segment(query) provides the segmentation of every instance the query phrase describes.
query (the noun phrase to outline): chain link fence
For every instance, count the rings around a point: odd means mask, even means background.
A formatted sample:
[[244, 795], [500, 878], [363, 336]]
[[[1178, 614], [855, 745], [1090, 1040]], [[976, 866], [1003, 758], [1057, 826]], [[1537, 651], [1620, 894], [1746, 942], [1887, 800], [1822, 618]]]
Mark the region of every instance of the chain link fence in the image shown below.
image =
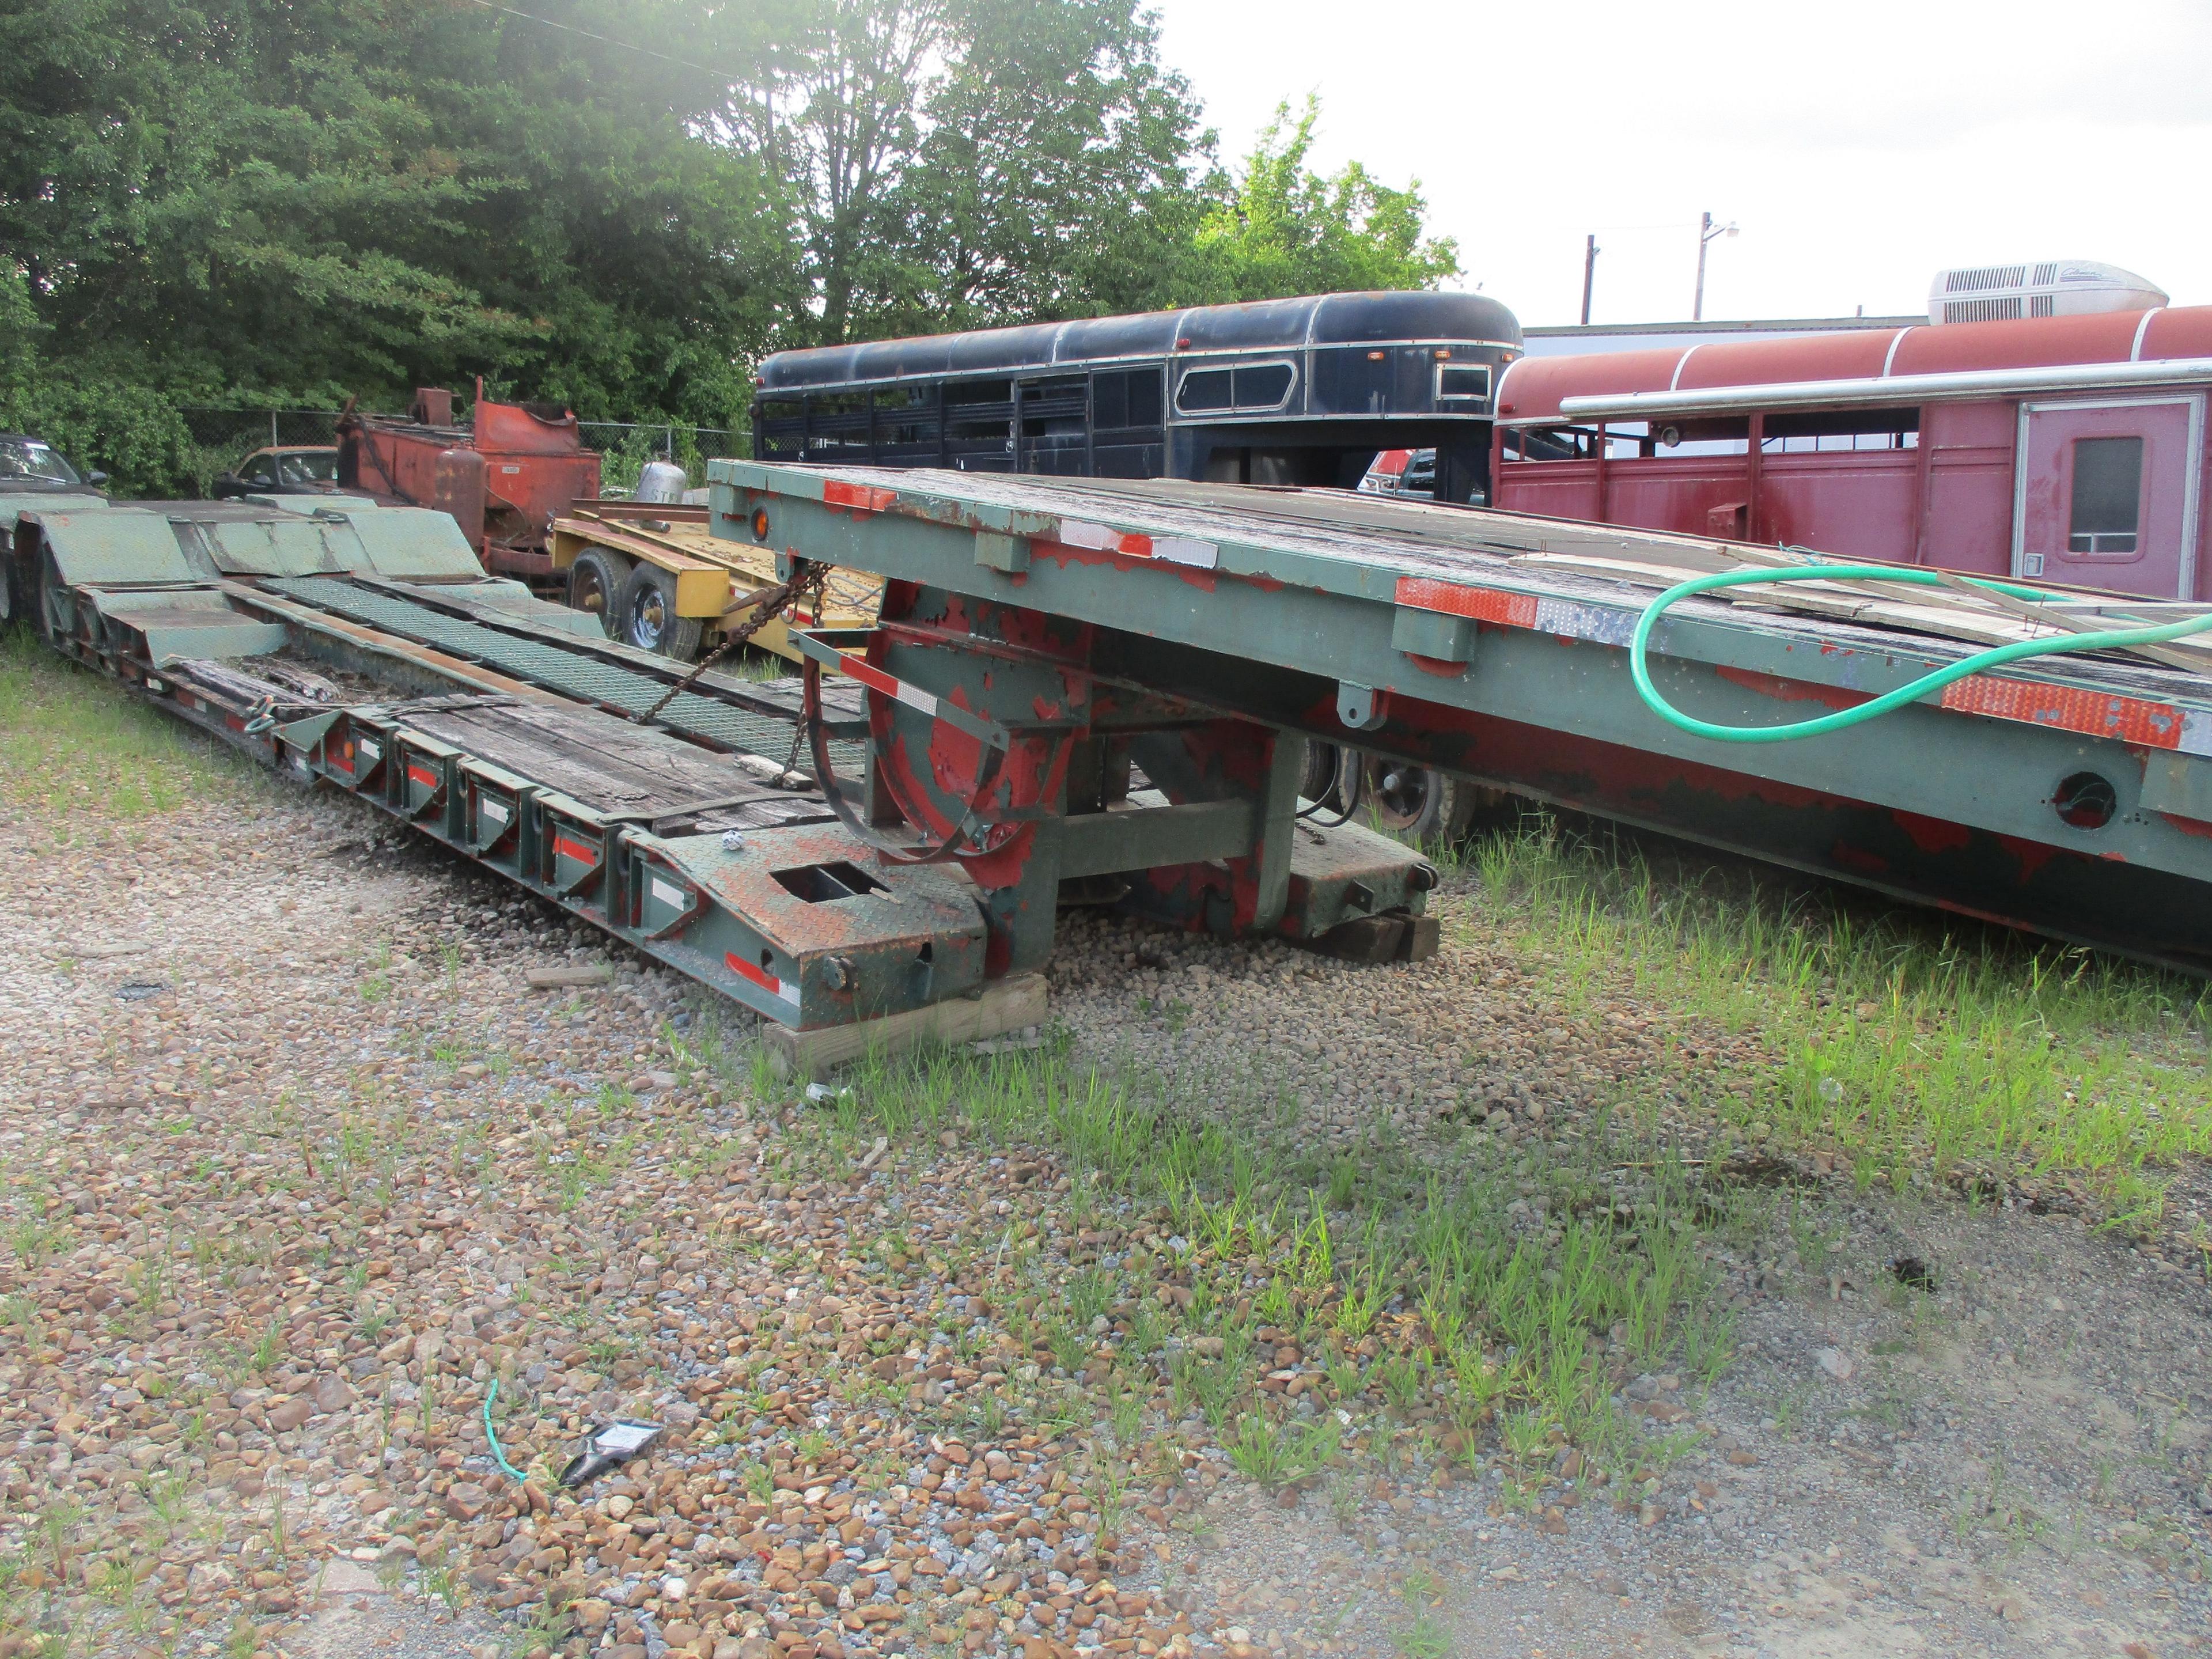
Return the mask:
[[[602, 456], [602, 491], [611, 496], [630, 493], [646, 461], [661, 459], [683, 465], [693, 486], [703, 484], [707, 460], [749, 454], [750, 438], [746, 430], [665, 423], [580, 422], [578, 433], [584, 446]], [[186, 464], [204, 496], [210, 491], [214, 479], [254, 450], [268, 447], [334, 445], [340, 410], [187, 408], [180, 410], [191, 441]]]
[[649, 460], [669, 460], [683, 466], [692, 486], [704, 485], [706, 461], [741, 456], [750, 453], [750, 437], [741, 430], [669, 424], [580, 422], [580, 441], [602, 456], [602, 491], [608, 495], [626, 495], [634, 489], [643, 465]]
[[186, 408], [180, 410], [189, 438], [185, 463], [203, 496], [210, 493], [215, 477], [234, 468], [246, 454], [266, 447], [335, 445], [338, 410], [261, 410]]

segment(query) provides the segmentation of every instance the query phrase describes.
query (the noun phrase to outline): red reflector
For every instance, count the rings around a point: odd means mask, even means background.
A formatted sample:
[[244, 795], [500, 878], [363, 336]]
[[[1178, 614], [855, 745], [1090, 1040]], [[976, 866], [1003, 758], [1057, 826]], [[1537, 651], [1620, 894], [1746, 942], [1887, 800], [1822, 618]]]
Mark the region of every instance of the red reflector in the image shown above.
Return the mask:
[[1382, 350], [1371, 350], [1366, 354], [1368, 361], [1378, 362], [1385, 360], [1387, 353]]
[[1176, 339], [1176, 349], [1187, 349], [1190, 348], [1193, 340], [1188, 337], [1182, 337]]

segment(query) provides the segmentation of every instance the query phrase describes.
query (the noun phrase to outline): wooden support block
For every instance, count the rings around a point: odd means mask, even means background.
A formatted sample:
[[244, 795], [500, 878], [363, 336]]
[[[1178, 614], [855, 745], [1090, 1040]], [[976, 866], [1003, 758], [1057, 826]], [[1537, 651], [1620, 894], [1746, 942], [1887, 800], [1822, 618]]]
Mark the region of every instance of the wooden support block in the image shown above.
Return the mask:
[[1378, 963], [1401, 960], [1409, 919], [1402, 915], [1386, 914], [1343, 921], [1310, 942], [1310, 947], [1320, 953], [1357, 963]]
[[526, 974], [526, 982], [532, 989], [545, 989], [589, 987], [611, 983], [614, 976], [613, 968], [606, 963], [529, 969]]
[[1435, 957], [1440, 950], [1441, 936], [1440, 921], [1437, 917], [1424, 915], [1410, 917], [1401, 959], [1410, 963], [1427, 960]]
[[1310, 942], [1310, 947], [1322, 953], [1359, 963], [1419, 962], [1435, 957], [1440, 947], [1440, 922], [1434, 916], [1389, 913], [1345, 921]]
[[1042, 1022], [1047, 1012], [1046, 982], [1042, 973], [1016, 975], [988, 986], [977, 999], [958, 998], [908, 1012], [851, 1024], [804, 1031], [764, 1023], [761, 1035], [772, 1066], [779, 1078], [814, 1080], [835, 1067], [873, 1054], [896, 1054], [924, 1044], [969, 1041], [990, 1037]]

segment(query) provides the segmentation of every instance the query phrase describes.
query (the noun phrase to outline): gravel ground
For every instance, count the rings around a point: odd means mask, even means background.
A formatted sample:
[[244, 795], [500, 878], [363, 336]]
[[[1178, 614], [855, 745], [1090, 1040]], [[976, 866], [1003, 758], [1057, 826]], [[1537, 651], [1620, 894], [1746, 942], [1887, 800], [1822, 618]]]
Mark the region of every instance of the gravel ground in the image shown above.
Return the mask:
[[[1516, 1225], [1544, 1226], [1547, 1168], [1616, 1156], [1607, 1127], [1632, 1096], [1656, 1141], [1737, 1169], [1731, 1221], [1701, 1234], [1716, 1304], [1735, 1316], [1733, 1363], [1618, 1377], [1653, 1467], [1597, 1470], [1566, 1447], [1514, 1459], [1453, 1431], [1433, 1400], [1382, 1407], [1376, 1339], [1327, 1364], [1283, 1331], [1259, 1382], [1297, 1424], [1342, 1423], [1344, 1452], [1303, 1479], [1261, 1486], [1239, 1474], [1224, 1431], [1169, 1385], [1180, 1356], [1217, 1361], [1228, 1325], [1176, 1317], [1194, 1257], [1167, 1205], [1103, 1189], [1064, 1144], [955, 1113], [886, 1133], [861, 1112], [795, 1108], [755, 1081], [742, 1030], [689, 990], [434, 849], [398, 842], [357, 803], [254, 785], [85, 835], [21, 805], [0, 819], [0, 1133], [9, 1252], [0, 1265], [0, 1654], [820, 1656], [879, 1653], [1428, 1655], [2178, 1653], [2205, 1645], [2206, 1288], [2200, 1274], [2045, 1206], [1856, 1193], [1823, 1161], [1747, 1158], [1693, 1104], [1755, 1073], [1755, 1051], [1659, 1009], [1555, 1003], [1467, 892], [1446, 892], [1447, 951], [1414, 968], [1357, 969], [1272, 945], [1223, 946], [1072, 916], [1054, 962], [1053, 1053], [1157, 1077], [1186, 1105], [1325, 1152], [1495, 1168], [1521, 1185]], [[648, 1453], [575, 1495], [497, 1471], [483, 1427], [491, 1384], [502, 1452], [526, 1471], [557, 1471], [592, 1425], [626, 1415], [664, 1425]], [[532, 991], [529, 974], [605, 963], [605, 982]], [[1103, 1275], [1142, 1291], [1065, 1319]]]

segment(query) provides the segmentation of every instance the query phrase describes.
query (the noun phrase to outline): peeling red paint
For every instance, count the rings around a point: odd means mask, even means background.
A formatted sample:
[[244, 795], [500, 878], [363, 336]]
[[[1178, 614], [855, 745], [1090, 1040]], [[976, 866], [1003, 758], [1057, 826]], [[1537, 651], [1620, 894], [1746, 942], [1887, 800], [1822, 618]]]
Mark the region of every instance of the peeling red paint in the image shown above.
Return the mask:
[[1891, 816], [1921, 852], [1934, 854], [1963, 850], [1972, 843], [1972, 832], [1965, 825], [1898, 809]]
[[1994, 837], [2002, 846], [2013, 854], [2017, 861], [2019, 878], [2024, 882], [2033, 877], [2049, 863], [2060, 856], [2060, 849], [2045, 843], [2028, 841], [2019, 837], [1999, 834]]

